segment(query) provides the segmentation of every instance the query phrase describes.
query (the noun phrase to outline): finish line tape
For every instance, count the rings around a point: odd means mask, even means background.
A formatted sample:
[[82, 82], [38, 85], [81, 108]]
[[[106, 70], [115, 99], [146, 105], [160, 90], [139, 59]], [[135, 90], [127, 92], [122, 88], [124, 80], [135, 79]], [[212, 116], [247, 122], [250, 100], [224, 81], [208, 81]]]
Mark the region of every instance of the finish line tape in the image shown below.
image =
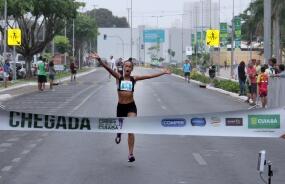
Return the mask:
[[280, 137], [285, 134], [285, 108], [276, 108], [272, 109], [260, 109], [252, 110], [215, 113], [197, 114], [159, 117], [161, 116], [128, 118], [105, 118], [83, 117], [58, 116], [38, 114], [0, 110], [0, 130], [33, 131], [52, 131], [75, 132], [86, 132], [123, 133], [149, 134], [170, 135], [181, 135], [204, 136], [218, 136], [241, 137]]

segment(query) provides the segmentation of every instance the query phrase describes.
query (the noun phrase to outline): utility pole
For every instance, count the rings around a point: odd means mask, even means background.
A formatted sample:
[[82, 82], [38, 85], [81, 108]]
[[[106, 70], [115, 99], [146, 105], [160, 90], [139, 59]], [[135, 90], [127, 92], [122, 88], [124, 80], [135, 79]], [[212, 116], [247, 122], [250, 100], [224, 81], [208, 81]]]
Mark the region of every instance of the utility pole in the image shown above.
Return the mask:
[[204, 42], [203, 39], [204, 39], [203, 36], [204, 30], [204, 26], [203, 17], [204, 19], [203, 14], [203, 7], [204, 9], [203, 4], [203, 0], [201, 0], [201, 6], [202, 4], [201, 9], [202, 9], [201, 14], [202, 19], [201, 20], [201, 55], [203, 52], [204, 46]]
[[130, 25], [131, 29], [131, 45], [130, 43], [131, 47], [131, 59], [132, 57], [132, 53], [133, 55], [132, 51], [133, 39], [133, 29], [132, 31], [133, 27], [133, 14], [132, 16], [133, 9], [133, 5], [132, 0], [131, 1], [131, 14], [130, 12], [131, 16], [131, 27]]
[[4, 48], [4, 54], [3, 52], [4, 60], [8, 59], [7, 58], [7, 0], [5, 0], [4, 11], [4, 44], [3, 42]]
[[[65, 39], [68, 39], [66, 38], [67, 36], [67, 31], [66, 26], [67, 22], [65, 19], [65, 27], [64, 31]], [[65, 50], [64, 57], [64, 63], [65, 67], [67, 63], [66, 58], [67, 60], [66, 56], [66, 52]]]
[[[220, 74], [220, 70], [221, 56], [221, 45], [219, 42], [219, 52], [218, 56], [219, 60], [218, 63], [218, 67], [216, 69], [218, 73], [219, 76]], [[221, 24], [220, 8], [220, 0], [219, 0], [218, 5], [219, 3], [219, 27], [221, 33], [220, 23]]]
[[75, 32], [74, 34], [75, 30], [74, 19], [73, 20], [73, 49], [72, 47], [73, 58], [75, 55]]
[[264, 63], [266, 64], [270, 58], [272, 54], [271, 53], [271, 7], [271, 1], [273, 0], [265, 0], [264, 3], [264, 58], [265, 62]]
[[182, 14], [181, 21], [181, 32], [182, 30], [181, 39], [182, 48], [181, 51], [182, 49], [181, 61], [183, 64], [183, 52], [184, 48], [183, 43], [184, 45], [184, 41], [183, 38], [184, 40], [183, 36], [184, 38], [183, 24], [183, 18], [184, 14]]
[[232, 31], [231, 40], [232, 38], [231, 47], [231, 69], [230, 74], [231, 72], [231, 77], [233, 77], [233, 69], [234, 53], [234, 37], [235, 27], [234, 22], [235, 24], [234, 19], [234, 0], [233, 0], [233, 4], [232, 19]]

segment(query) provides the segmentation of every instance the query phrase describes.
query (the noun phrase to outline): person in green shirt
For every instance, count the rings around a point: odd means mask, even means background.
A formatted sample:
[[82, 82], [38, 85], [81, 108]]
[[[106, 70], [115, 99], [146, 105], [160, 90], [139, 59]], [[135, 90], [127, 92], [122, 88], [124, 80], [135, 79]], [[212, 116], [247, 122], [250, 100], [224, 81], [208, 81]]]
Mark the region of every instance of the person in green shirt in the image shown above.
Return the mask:
[[41, 60], [44, 62], [39, 63], [38, 66], [38, 89], [39, 91], [43, 91], [45, 88], [45, 84], [47, 81], [46, 62], [45, 64], [46, 60], [44, 59]]

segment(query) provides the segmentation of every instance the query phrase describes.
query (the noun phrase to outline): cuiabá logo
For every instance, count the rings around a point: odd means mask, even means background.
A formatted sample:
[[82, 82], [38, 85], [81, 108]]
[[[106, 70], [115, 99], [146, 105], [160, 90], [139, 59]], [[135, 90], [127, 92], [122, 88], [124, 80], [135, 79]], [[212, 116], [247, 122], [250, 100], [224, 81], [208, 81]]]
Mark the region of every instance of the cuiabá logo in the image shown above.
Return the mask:
[[272, 115], [248, 115], [248, 128], [253, 129], [279, 129], [280, 127], [280, 115], [274, 114]]
[[182, 118], [178, 118], [176, 119], [164, 119], [161, 121], [161, 125], [164, 127], [184, 127], [186, 124], [186, 120]]

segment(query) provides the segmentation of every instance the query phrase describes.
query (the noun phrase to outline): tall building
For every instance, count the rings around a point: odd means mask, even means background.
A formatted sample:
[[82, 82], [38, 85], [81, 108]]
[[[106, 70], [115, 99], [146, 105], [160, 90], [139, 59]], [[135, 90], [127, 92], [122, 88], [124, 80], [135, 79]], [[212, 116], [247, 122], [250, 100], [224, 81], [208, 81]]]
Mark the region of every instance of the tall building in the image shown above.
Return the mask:
[[220, 17], [219, 3], [217, 2], [213, 2], [213, 0], [195, 0], [197, 1], [186, 2], [184, 3], [183, 8], [183, 27], [187, 29], [190, 29], [192, 33], [201, 32], [202, 30], [204, 31], [211, 28], [215, 29], [219, 29], [219, 15]]

